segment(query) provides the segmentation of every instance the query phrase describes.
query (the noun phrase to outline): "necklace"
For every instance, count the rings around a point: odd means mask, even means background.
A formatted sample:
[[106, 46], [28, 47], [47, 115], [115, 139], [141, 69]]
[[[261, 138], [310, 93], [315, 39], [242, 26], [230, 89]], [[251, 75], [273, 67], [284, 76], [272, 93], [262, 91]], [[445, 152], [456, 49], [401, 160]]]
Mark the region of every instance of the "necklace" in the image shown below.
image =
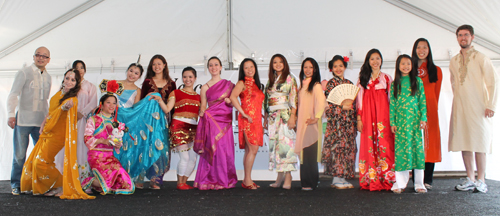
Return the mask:
[[379, 77], [380, 73], [379, 71], [375, 77], [373, 73], [371, 75], [372, 80], [375, 80]]

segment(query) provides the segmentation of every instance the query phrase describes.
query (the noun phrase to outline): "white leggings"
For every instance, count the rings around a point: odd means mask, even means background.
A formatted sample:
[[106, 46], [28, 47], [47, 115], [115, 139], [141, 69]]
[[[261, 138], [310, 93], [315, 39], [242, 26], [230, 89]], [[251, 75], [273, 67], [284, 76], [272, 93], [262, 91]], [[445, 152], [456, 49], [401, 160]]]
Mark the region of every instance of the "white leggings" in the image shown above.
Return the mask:
[[189, 177], [193, 171], [196, 164], [197, 156], [197, 155], [192, 148], [187, 151], [182, 151], [178, 152], [180, 159], [180, 160], [177, 167], [177, 175]]
[[[407, 171], [396, 171], [395, 174], [396, 179], [396, 183], [393, 184], [392, 190], [406, 188], [408, 182], [410, 177], [409, 174], [410, 170], [405, 170]], [[424, 180], [424, 170], [422, 169], [414, 169], [414, 174], [413, 172], [415, 183], [414, 181], [415, 186], [415, 190], [419, 189], [423, 189], [426, 190], [426, 189], [423, 182]]]

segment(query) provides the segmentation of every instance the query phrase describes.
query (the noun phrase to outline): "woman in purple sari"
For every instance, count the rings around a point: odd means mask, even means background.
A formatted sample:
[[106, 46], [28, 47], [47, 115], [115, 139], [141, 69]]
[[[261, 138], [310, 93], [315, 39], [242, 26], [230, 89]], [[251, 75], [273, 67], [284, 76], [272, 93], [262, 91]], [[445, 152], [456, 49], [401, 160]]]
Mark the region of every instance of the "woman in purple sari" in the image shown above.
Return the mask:
[[234, 162], [234, 140], [232, 126], [232, 109], [233, 107], [229, 98], [234, 84], [227, 80], [221, 79], [220, 75], [222, 67], [221, 60], [214, 56], [209, 59], [208, 66], [212, 79], [202, 86], [200, 93], [201, 99], [200, 114], [200, 118], [197, 129], [194, 146], [194, 151], [201, 155], [198, 166], [194, 186], [201, 190], [213, 190], [233, 188], [238, 181]]

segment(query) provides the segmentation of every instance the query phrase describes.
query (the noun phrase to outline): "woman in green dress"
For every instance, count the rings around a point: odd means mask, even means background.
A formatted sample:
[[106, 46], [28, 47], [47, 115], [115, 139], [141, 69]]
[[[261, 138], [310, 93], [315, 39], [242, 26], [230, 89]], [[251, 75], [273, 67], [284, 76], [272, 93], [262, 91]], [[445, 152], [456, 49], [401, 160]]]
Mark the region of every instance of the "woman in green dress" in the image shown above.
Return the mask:
[[395, 160], [396, 182], [391, 189], [395, 193], [401, 193], [407, 185], [410, 170], [414, 169], [415, 183], [415, 191], [418, 193], [426, 193], [427, 191], [423, 183], [425, 163], [424, 148], [422, 142], [422, 134], [421, 129], [426, 128], [427, 114], [425, 93], [422, 80], [417, 75], [416, 69], [412, 67], [411, 57], [407, 55], [400, 55], [396, 62], [396, 66], [395, 79], [391, 88], [390, 97], [390, 119], [391, 129], [395, 136]]

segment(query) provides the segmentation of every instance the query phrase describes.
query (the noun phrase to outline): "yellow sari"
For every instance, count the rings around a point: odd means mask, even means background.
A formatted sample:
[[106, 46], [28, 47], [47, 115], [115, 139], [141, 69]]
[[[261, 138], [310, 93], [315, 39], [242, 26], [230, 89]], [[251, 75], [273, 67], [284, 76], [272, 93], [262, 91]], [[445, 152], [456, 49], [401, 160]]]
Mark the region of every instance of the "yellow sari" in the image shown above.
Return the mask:
[[[49, 115], [47, 116], [43, 131], [40, 135], [39, 140], [32, 151], [23, 168], [23, 172], [21, 178], [21, 192], [26, 193], [32, 192], [35, 195], [44, 194], [51, 190], [63, 186], [63, 195], [59, 198], [64, 199], [93, 199], [96, 197], [87, 195], [82, 189], [80, 184], [76, 151], [77, 127], [76, 129], [78, 101], [76, 97], [69, 98], [59, 105], [59, 101], [63, 96], [60, 90], [50, 100]], [[65, 146], [63, 176], [55, 166], [54, 161], [54, 156]], [[60, 108], [69, 100], [73, 101], [73, 106], [69, 111], [64, 111]]]

